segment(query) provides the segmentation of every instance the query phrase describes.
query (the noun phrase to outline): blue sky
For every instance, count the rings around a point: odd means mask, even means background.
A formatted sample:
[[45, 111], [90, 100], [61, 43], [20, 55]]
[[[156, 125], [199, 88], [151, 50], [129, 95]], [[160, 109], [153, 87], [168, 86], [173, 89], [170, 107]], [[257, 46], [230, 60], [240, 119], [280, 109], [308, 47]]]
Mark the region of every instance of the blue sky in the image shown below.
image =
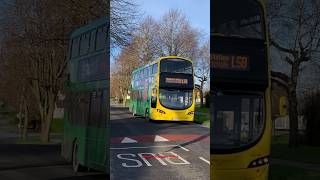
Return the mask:
[[[181, 11], [186, 17], [190, 21], [190, 25], [200, 30], [208, 37], [210, 32], [210, 0], [134, 0], [135, 3], [138, 4], [139, 11], [144, 15], [144, 17], [149, 15], [158, 20], [166, 13], [171, 9], [177, 9]], [[119, 52], [120, 51], [116, 49], [113, 50], [115, 56]], [[111, 56], [111, 65], [114, 61], [114, 56]], [[143, 17], [140, 19], [143, 20]]]
[[140, 9], [144, 14], [145, 15], [150, 15], [156, 19], [159, 20], [164, 14], [168, 12], [169, 9], [177, 9], [181, 11], [189, 20], [192, 26], [203, 30], [209, 37], [210, 29], [210, 0], [135, 0], [140, 7]]

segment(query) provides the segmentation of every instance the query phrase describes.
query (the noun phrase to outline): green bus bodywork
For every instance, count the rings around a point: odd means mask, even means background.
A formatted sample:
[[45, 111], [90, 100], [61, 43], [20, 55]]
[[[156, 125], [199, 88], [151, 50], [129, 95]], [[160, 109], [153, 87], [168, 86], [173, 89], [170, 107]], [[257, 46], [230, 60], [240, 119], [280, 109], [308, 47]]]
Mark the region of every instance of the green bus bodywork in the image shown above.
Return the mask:
[[64, 130], [62, 149], [62, 156], [72, 162], [74, 154], [74, 147], [77, 146], [77, 151], [76, 156], [77, 160], [81, 166], [109, 173], [109, 101], [109, 48], [107, 48], [109, 44], [109, 18], [105, 17], [78, 29], [72, 32], [70, 39], [68, 69], [68, 79], [65, 85], [65, 99]]
[[[158, 69], [158, 61], [151, 63], [141, 67], [137, 69], [132, 72], [131, 91], [131, 93], [129, 109], [134, 115], [146, 116], [150, 117], [150, 111], [146, 111], [146, 109], [151, 109], [151, 94], [152, 88], [156, 88], [156, 78], [158, 77], [157, 73]], [[139, 83], [137, 84], [134, 83]], [[147, 97], [145, 98], [142, 97]]]

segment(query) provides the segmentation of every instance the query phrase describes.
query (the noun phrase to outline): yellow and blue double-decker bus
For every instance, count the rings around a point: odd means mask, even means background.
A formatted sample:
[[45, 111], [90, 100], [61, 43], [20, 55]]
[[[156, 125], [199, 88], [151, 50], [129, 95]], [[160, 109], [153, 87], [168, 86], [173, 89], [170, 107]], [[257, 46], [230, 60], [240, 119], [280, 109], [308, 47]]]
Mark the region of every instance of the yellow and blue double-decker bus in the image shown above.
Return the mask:
[[194, 121], [194, 114], [195, 102], [193, 64], [191, 60], [175, 56], [168, 56], [166, 57], [162, 57], [152, 62], [133, 71], [131, 83], [131, 99], [129, 109], [135, 115], [139, 115], [144, 117], [148, 120], [178, 121]]
[[270, 148], [271, 131], [270, 86], [270, 68], [268, 58], [268, 38], [265, 20], [265, 9], [262, 0], [215, 0], [211, 9], [211, 72], [211, 80], [210, 84], [211, 100], [211, 175], [214, 180], [268, 180], [268, 171]]
[[65, 102], [64, 129], [62, 147], [62, 154], [67, 160], [71, 161], [75, 172], [90, 168], [108, 173], [109, 171], [109, 140], [108, 136], [109, 130], [109, 78], [109, 17], [104, 17], [80, 28], [75, 30], [71, 33], [68, 58], [68, 78], [65, 84]]

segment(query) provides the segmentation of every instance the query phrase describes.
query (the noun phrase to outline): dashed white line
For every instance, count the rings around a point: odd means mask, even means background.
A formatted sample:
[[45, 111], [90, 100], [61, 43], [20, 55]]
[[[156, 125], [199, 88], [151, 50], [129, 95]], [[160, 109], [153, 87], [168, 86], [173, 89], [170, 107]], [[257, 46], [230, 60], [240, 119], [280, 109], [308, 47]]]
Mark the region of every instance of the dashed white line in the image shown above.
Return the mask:
[[204, 158], [203, 157], [199, 157], [200, 159], [208, 164], [210, 164], [210, 162]]
[[186, 151], [188, 151], [190, 150], [182, 146], [178, 145], [180, 148]]

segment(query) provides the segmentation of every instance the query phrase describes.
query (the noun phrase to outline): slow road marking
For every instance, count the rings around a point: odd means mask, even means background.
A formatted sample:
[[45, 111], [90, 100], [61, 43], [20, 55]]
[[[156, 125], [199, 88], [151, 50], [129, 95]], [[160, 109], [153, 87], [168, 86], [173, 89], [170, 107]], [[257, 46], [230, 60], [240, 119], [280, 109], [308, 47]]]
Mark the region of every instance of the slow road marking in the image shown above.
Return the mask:
[[[156, 164], [160, 164], [159, 163], [163, 166], [167, 166], [168, 164], [175, 165], [188, 165], [191, 163], [177, 154], [171, 151], [168, 152], [156, 153], [144, 152], [135, 154], [131, 153], [127, 153], [117, 154], [117, 158], [121, 160], [121, 163], [122, 167], [129, 168], [137, 168], [145, 166], [151, 167], [153, 165], [150, 163]], [[157, 163], [153, 161], [147, 160], [152, 158], [155, 159], [159, 162]], [[165, 155], [168, 154], [170, 155]]]

